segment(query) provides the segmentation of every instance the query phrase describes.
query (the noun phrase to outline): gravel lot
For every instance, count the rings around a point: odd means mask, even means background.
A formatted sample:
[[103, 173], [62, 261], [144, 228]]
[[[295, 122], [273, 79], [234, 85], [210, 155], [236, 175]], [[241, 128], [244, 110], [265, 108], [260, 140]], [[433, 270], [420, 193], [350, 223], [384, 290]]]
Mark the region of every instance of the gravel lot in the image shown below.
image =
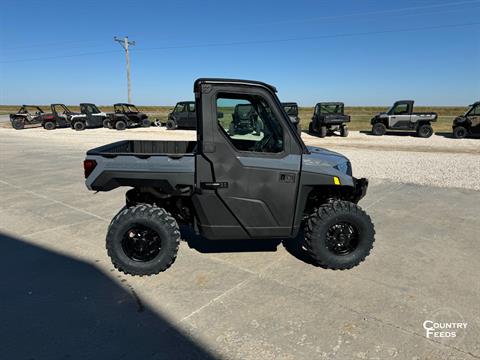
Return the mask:
[[[453, 187], [480, 190], [480, 139], [453, 139], [445, 135], [435, 135], [427, 139], [416, 138], [410, 134], [399, 134], [376, 137], [363, 133], [352, 131], [347, 139], [336, 136], [322, 139], [303, 133], [302, 138], [307, 145], [324, 147], [341, 153], [351, 159], [355, 176], [389, 180], [397, 182], [436, 186], [441, 187]], [[49, 132], [39, 128], [26, 129], [22, 131], [16, 131], [10, 128], [0, 128], [0, 137], [10, 134], [24, 138], [26, 147], [28, 142], [45, 140], [70, 146], [75, 145], [84, 150], [111, 142], [124, 139], [168, 139], [172, 140], [189, 139], [195, 139], [195, 132], [183, 130], [168, 131], [163, 128], [150, 127], [152, 128], [129, 129], [123, 132], [104, 129], [91, 129], [81, 132], [75, 132], [70, 129], [59, 129]]]

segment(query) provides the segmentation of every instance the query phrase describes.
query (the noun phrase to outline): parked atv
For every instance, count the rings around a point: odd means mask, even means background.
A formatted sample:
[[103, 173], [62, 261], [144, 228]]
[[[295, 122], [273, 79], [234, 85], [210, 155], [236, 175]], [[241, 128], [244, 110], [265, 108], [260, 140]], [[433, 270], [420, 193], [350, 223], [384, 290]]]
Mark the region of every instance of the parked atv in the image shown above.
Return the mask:
[[232, 116], [232, 121], [230, 124], [228, 132], [231, 135], [244, 135], [251, 134], [257, 136], [261, 134], [262, 126], [262, 122], [258, 119], [258, 115], [254, 108], [249, 104], [237, 104], [234, 109]]
[[114, 113], [108, 113], [108, 122], [105, 123], [109, 128], [113, 128], [119, 130], [124, 130], [131, 127], [135, 127], [140, 126], [144, 127], [148, 127], [152, 124], [145, 113], [139, 111], [135, 105], [126, 103], [118, 103], [114, 105]]
[[328, 135], [332, 135], [338, 130], [343, 138], [348, 136], [348, 128], [346, 124], [351, 121], [350, 115], [344, 115], [344, 103], [340, 102], [322, 102], [315, 105], [311, 123], [310, 121], [308, 132], [312, 135], [318, 135], [323, 138]]
[[414, 102], [413, 100], [402, 100], [394, 103], [392, 107], [386, 112], [375, 115], [371, 120], [372, 130], [372, 135], [381, 136], [385, 134], [387, 129], [392, 130], [414, 130], [418, 137], [427, 138], [433, 135], [433, 129], [430, 123], [437, 121], [438, 116], [437, 113], [431, 112], [413, 112]]
[[452, 127], [453, 134], [454, 138], [463, 138], [467, 136], [476, 135], [480, 135], [480, 100], [471, 105], [465, 114], [454, 119]]
[[301, 126], [300, 119], [298, 115], [299, 114], [298, 109], [298, 104], [295, 102], [283, 102], [282, 105], [285, 111], [289, 117], [292, 123], [295, 127], [300, 135], [301, 135]]
[[108, 120], [107, 114], [101, 111], [95, 104], [89, 103], [80, 103], [80, 114], [76, 113], [69, 116], [72, 129], [79, 131], [83, 130], [87, 128], [108, 127]]
[[46, 114], [39, 106], [33, 105], [22, 105], [20, 109], [15, 113], [9, 115], [10, 121], [13, 128], [17, 130], [25, 129], [25, 126], [36, 125], [41, 126], [43, 122], [44, 117], [52, 114]]
[[[353, 177], [351, 164], [347, 158], [339, 154], [320, 148], [306, 146], [281, 107], [273, 86], [255, 81], [220, 79], [198, 79], [193, 85], [198, 113], [197, 141], [120, 141], [89, 150], [84, 161], [84, 169], [87, 189], [94, 191], [109, 191], [122, 186], [131, 187], [126, 194], [125, 206], [114, 217], [109, 226], [106, 238], [107, 252], [114, 266], [123, 273], [140, 276], [156, 274], [169, 268], [176, 258], [181, 238], [179, 224], [186, 225], [207, 239], [241, 239], [259, 241], [263, 239], [298, 239], [300, 248], [305, 248], [315, 264], [332, 269], [349, 269], [361, 263], [369, 254], [373, 246], [375, 230], [370, 217], [356, 204], [366, 195], [368, 180]], [[257, 117], [263, 124], [261, 136], [243, 137], [226, 133], [222, 118], [225, 111], [233, 111], [247, 119]], [[303, 227], [305, 236], [298, 237]]]
[[71, 111], [66, 105], [62, 104], [51, 104], [51, 114], [43, 117], [42, 125], [44, 129], [49, 130], [53, 130], [57, 128], [64, 128], [70, 126], [70, 116], [78, 114]]
[[177, 103], [173, 111], [168, 115], [168, 119], [166, 123], [166, 128], [169, 130], [173, 130], [179, 128], [192, 129], [196, 129], [197, 123], [197, 119], [195, 109], [195, 102], [191, 101], [183, 101]]

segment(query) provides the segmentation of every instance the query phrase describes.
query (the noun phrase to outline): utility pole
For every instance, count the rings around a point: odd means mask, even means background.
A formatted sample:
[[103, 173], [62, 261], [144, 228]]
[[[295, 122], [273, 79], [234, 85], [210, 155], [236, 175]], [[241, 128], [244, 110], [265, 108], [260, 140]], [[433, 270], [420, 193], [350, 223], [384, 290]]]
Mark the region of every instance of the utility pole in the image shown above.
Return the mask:
[[135, 41], [129, 41], [127, 36], [126, 35], [124, 39], [117, 38], [115, 35], [114, 40], [114, 41], [118, 42], [123, 48], [125, 50], [126, 58], [127, 77], [128, 87], [128, 102], [130, 103], [132, 102], [131, 97], [131, 86], [130, 67], [129, 50], [129, 46], [133, 46], [135, 45]]

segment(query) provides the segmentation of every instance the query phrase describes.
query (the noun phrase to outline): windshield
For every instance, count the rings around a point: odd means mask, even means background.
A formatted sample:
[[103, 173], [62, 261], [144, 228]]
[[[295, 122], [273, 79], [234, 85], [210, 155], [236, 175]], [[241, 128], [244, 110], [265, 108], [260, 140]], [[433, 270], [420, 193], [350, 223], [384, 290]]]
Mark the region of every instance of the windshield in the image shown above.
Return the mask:
[[285, 105], [284, 108], [285, 112], [290, 116], [297, 116], [298, 114], [298, 107], [295, 105]]
[[320, 104], [317, 108], [317, 113], [324, 114], [343, 114], [343, 105], [341, 104]]
[[471, 105], [470, 106], [470, 107], [466, 112], [464, 116], [469, 116], [480, 115], [480, 104], [475, 105], [475, 104]]
[[139, 111], [135, 105], [127, 105], [125, 106], [128, 112], [136, 113], [140, 112]]

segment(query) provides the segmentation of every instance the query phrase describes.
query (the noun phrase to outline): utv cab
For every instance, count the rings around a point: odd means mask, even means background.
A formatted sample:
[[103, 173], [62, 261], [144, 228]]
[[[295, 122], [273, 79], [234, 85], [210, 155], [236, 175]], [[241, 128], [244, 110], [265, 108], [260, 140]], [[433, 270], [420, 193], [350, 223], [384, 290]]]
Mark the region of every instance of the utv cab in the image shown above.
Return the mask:
[[101, 111], [95, 104], [91, 103], [80, 103], [80, 114], [74, 114], [70, 116], [70, 121], [72, 129], [79, 131], [89, 128], [108, 127], [107, 118], [107, 114]]
[[344, 103], [340, 102], [324, 102], [315, 104], [314, 112], [312, 118], [312, 120], [309, 125], [309, 134], [315, 135], [317, 134], [322, 138], [328, 135], [333, 135], [335, 131], [340, 131], [340, 135], [343, 137], [348, 137], [348, 130], [346, 123], [350, 122], [351, 120], [350, 116], [344, 114]]
[[239, 135], [247, 135], [251, 134], [254, 136], [259, 136], [261, 133], [262, 125], [255, 110], [251, 104], [236, 104], [234, 108], [234, 112], [232, 114], [232, 122], [230, 123], [228, 132], [230, 136]]
[[192, 129], [196, 129], [197, 123], [197, 119], [195, 109], [195, 101], [183, 101], [177, 103], [173, 111], [168, 115], [168, 119], [165, 127], [169, 130], [173, 130], [179, 128]]
[[124, 130], [131, 127], [136, 127], [140, 126], [144, 127], [148, 127], [152, 124], [145, 113], [139, 111], [135, 105], [127, 103], [115, 103], [114, 106], [114, 113], [109, 113], [108, 118], [107, 127], [119, 130]]
[[22, 105], [20, 109], [15, 113], [9, 115], [11, 124], [13, 128], [17, 130], [24, 129], [26, 126], [35, 125], [42, 126], [43, 117], [47, 115], [39, 106], [33, 105]]
[[467, 136], [480, 135], [480, 100], [471, 105], [465, 114], [454, 119], [452, 126], [452, 129], [454, 138], [463, 138]]
[[381, 136], [386, 134], [386, 130], [401, 130], [405, 131], [414, 130], [418, 137], [427, 138], [433, 135], [433, 129], [430, 123], [437, 121], [438, 115], [433, 112], [413, 112], [414, 104], [414, 100], [402, 100], [394, 103], [392, 107], [387, 112], [377, 114], [371, 119], [372, 131], [372, 135]]
[[286, 103], [282, 103], [282, 106], [289, 117], [292, 123], [295, 127], [300, 135], [301, 135], [301, 126], [300, 119], [298, 115], [299, 114], [298, 109], [298, 104], [295, 102], [284, 102]]

